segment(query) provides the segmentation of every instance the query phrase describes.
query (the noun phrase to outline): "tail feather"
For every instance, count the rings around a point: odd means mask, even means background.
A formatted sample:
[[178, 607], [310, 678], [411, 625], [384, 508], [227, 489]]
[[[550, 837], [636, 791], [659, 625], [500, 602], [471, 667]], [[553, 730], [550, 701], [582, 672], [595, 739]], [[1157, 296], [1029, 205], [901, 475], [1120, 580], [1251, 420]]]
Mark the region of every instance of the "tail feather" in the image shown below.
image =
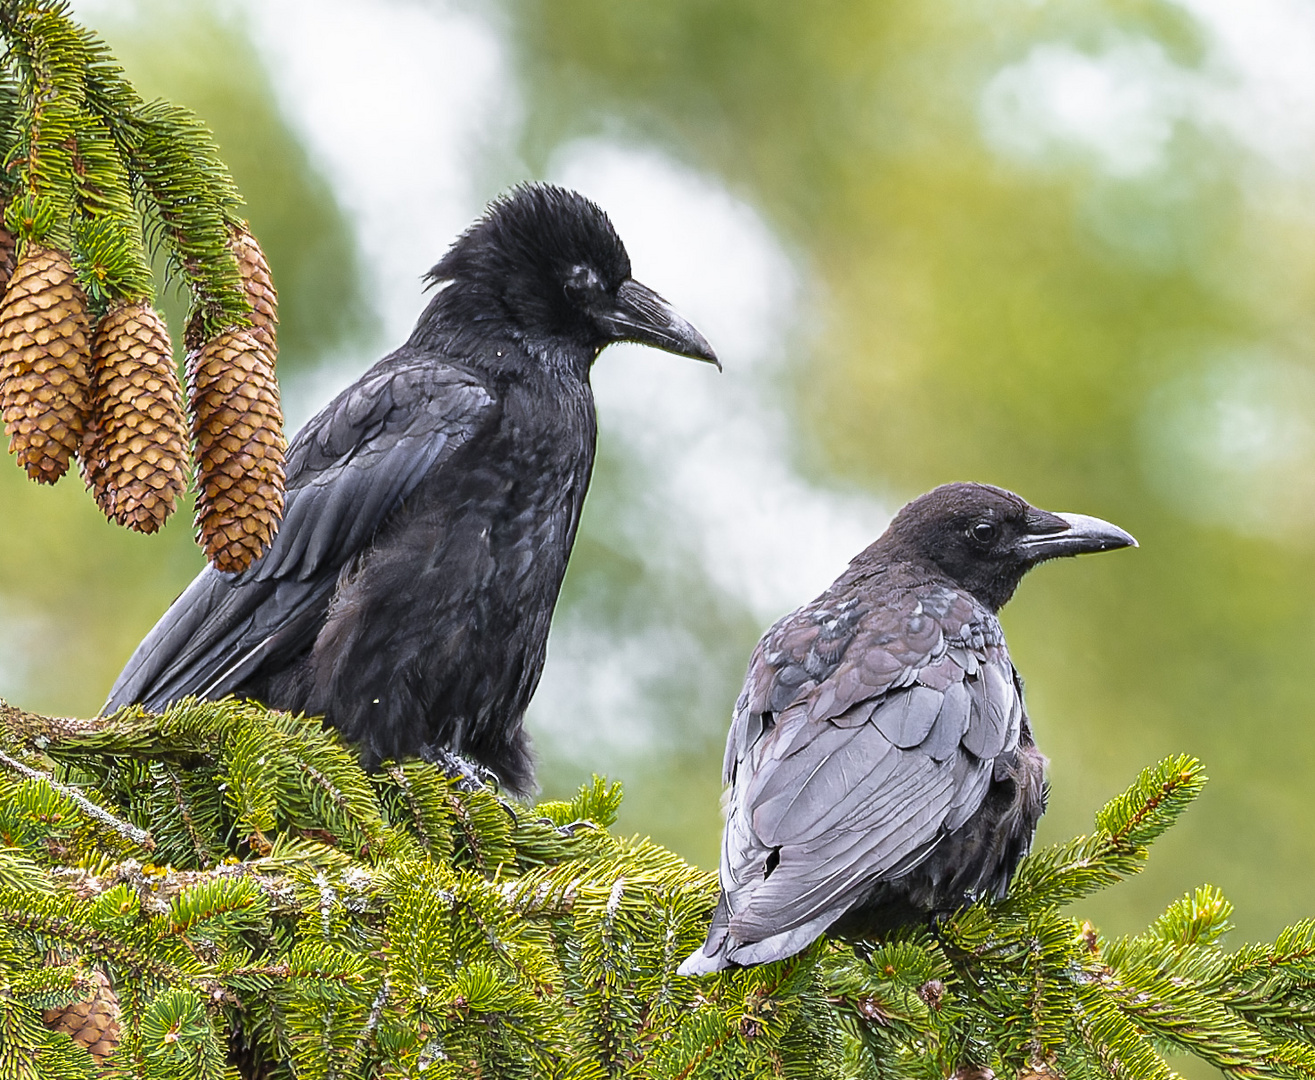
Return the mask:
[[844, 914], [844, 909], [826, 911], [812, 920], [756, 941], [741, 941], [736, 938], [732, 919], [724, 892], [717, 905], [706, 942], [685, 960], [676, 971], [681, 975], [702, 975], [734, 967], [750, 966], [787, 958], [805, 950]]
[[677, 975], [692, 976], [707, 974], [733, 966], [726, 954], [735, 944], [729, 935], [730, 911], [724, 891], [719, 898], [705, 943], [692, 953], [677, 969]]

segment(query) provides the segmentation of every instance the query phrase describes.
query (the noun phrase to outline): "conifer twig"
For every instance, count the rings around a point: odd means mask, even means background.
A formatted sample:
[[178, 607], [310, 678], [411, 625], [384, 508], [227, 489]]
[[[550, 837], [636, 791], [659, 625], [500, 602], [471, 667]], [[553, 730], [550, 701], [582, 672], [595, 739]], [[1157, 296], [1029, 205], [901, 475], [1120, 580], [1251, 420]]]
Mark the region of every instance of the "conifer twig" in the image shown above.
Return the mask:
[[71, 717], [50, 717], [23, 710], [0, 699], [0, 729], [9, 740], [42, 749], [49, 745], [99, 728], [103, 723], [103, 718], [84, 719]]
[[385, 976], [372, 1004], [366, 1023], [359, 1034], [354, 1045], [349, 1060], [356, 1060], [364, 1051], [368, 1043], [373, 1036], [382, 1018], [391, 990], [389, 979]]
[[45, 783], [61, 795], [73, 801], [90, 817], [100, 822], [144, 850], [153, 851], [156, 846], [150, 832], [115, 816], [89, 799], [75, 788], [60, 782], [48, 775], [30, 767], [0, 751], [0, 765], [28, 779]]

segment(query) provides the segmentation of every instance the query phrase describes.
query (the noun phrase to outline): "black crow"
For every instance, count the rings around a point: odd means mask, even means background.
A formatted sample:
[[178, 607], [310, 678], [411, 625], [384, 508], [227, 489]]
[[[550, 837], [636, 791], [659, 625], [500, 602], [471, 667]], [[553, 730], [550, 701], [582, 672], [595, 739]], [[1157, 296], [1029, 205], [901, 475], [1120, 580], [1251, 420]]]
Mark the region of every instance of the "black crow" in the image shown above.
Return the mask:
[[996, 615], [1030, 568], [1047, 559], [1136, 545], [1132, 536], [1099, 518], [1046, 512], [999, 488], [964, 483], [941, 486], [904, 507], [881, 536], [817, 599], [780, 620], [763, 636], [752, 657], [729, 735], [723, 769], [729, 797], [720, 868], [721, 895], [706, 943], [679, 968], [688, 975], [775, 960], [798, 953], [827, 930], [868, 933], [957, 908], [980, 897], [1003, 895], [1045, 807], [1044, 759], [1035, 747], [1015, 671]]
[[321, 715], [360, 747], [367, 764], [411, 754], [446, 762], [455, 753], [488, 769], [508, 788], [522, 793], [532, 784], [532, 763], [521, 721], [543, 670], [549, 626], [581, 514], [595, 454], [596, 416], [589, 379], [592, 362], [609, 342], [634, 341], [717, 364], [710, 344], [653, 291], [632, 279], [628, 254], [603, 210], [577, 193], [544, 184], [526, 184], [494, 203], [427, 275], [439, 288], [405, 345], [375, 365], [299, 431], [288, 450], [286, 508], [281, 528], [265, 554], [239, 575], [204, 569], [140, 644], [111, 690], [105, 711], [136, 703], [156, 711], [189, 694], [212, 700], [232, 693], [277, 708]]

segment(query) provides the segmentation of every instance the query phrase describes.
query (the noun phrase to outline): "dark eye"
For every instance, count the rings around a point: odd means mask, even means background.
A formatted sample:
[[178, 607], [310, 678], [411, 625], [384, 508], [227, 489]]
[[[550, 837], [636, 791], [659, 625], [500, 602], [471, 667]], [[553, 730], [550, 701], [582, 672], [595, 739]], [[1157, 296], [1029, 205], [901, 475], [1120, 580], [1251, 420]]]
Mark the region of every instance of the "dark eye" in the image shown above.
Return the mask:
[[995, 523], [987, 521], [981, 521], [970, 526], [968, 533], [970, 538], [975, 542], [983, 546], [988, 545], [996, 539], [999, 530]]
[[580, 295], [601, 292], [603, 287], [600, 277], [592, 267], [585, 265], [573, 266], [565, 279], [565, 287], [568, 293], [575, 295]]

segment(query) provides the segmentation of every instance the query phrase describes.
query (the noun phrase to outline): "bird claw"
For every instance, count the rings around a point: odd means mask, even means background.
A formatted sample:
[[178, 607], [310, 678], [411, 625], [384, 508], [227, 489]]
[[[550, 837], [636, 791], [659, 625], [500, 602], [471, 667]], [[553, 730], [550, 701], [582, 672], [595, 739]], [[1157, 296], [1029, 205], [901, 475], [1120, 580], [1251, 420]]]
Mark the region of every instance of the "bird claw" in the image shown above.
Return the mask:
[[944, 950], [957, 949], [952, 923], [955, 916], [963, 909], [959, 907], [938, 909], [929, 913], [927, 927], [934, 941]]
[[558, 831], [564, 835], [573, 837], [579, 829], [595, 830], [600, 827], [595, 821], [588, 819], [578, 819], [568, 824], [560, 827]]
[[498, 778], [486, 768], [444, 748], [432, 748], [427, 758], [440, 767], [448, 777], [454, 781], [458, 790], [468, 793], [494, 788]]
[[598, 827], [596, 823], [587, 819], [578, 819], [563, 825], [556, 825], [550, 818], [544, 817], [539, 819], [539, 823], [546, 825], [553, 829], [558, 835], [568, 839], [574, 838], [577, 831], [581, 829], [593, 829]]
[[519, 818], [514, 805], [497, 791], [498, 778], [491, 770], [442, 747], [430, 749], [427, 759], [440, 768], [454, 783], [457, 790], [467, 794], [479, 791], [488, 791], [492, 793], [503, 810], [508, 814], [514, 828], [519, 824]]

